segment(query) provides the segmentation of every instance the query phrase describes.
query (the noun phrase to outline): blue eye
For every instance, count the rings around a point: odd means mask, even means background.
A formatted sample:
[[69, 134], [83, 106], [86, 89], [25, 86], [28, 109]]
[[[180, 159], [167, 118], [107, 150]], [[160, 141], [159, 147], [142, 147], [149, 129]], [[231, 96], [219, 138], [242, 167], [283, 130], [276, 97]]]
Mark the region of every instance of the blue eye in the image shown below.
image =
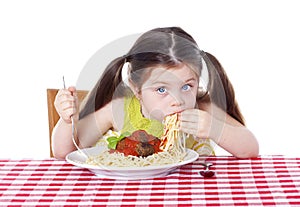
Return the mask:
[[190, 90], [191, 86], [188, 84], [184, 85], [183, 84], [182, 88], [185, 92], [186, 91]]
[[167, 93], [166, 92], [167, 90], [165, 88], [161, 87], [157, 89], [157, 92], [161, 94]]

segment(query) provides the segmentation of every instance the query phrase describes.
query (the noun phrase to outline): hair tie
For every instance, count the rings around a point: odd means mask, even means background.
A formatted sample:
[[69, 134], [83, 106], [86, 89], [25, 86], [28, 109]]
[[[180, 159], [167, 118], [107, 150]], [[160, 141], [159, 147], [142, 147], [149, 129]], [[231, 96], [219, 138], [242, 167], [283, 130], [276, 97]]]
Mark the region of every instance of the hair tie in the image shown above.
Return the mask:
[[121, 72], [122, 80], [125, 85], [129, 86], [129, 80], [128, 82], [129, 76], [129, 67], [130, 63], [128, 62], [126, 62], [126, 58], [122, 67]]

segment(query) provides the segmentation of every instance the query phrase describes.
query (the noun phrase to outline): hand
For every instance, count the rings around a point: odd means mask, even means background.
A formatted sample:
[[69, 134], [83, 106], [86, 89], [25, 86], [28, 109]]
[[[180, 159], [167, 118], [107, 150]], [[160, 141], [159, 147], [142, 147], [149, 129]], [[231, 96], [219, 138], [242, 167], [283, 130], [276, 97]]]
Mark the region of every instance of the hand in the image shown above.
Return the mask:
[[78, 111], [78, 99], [75, 87], [70, 87], [67, 89], [60, 89], [57, 94], [54, 103], [55, 107], [57, 112], [62, 119], [67, 123], [71, 123], [71, 116], [74, 116], [76, 120], [77, 119], [78, 119], [79, 114]]
[[188, 109], [180, 113], [179, 117], [180, 125], [180, 130], [186, 133], [193, 135], [199, 139], [212, 138], [211, 135], [211, 126], [213, 117], [207, 112], [202, 110], [196, 109]]

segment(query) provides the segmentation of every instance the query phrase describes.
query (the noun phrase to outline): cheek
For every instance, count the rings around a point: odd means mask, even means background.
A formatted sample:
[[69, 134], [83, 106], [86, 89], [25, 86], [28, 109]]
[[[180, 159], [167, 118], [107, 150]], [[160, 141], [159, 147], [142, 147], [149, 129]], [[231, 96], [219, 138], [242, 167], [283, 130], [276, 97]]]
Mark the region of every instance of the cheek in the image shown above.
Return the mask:
[[168, 108], [166, 103], [159, 98], [155, 96], [151, 95], [153, 96], [144, 97], [142, 98], [143, 106], [143, 110], [145, 110], [149, 117], [157, 120], [162, 121], [164, 117], [167, 113], [165, 110]]
[[182, 98], [184, 104], [182, 106], [184, 110], [186, 109], [190, 109], [195, 108], [197, 101], [196, 102], [196, 97], [194, 93], [183, 93], [181, 97], [181, 100]]
[[186, 97], [185, 98], [185, 103], [188, 109], [189, 108], [193, 108], [195, 106], [196, 102], [196, 96], [193, 94], [191, 94]]
[[151, 95], [153, 96], [142, 97], [142, 101], [144, 106], [148, 112], [152, 112], [151, 111], [163, 108], [164, 106], [163, 102], [158, 97]]

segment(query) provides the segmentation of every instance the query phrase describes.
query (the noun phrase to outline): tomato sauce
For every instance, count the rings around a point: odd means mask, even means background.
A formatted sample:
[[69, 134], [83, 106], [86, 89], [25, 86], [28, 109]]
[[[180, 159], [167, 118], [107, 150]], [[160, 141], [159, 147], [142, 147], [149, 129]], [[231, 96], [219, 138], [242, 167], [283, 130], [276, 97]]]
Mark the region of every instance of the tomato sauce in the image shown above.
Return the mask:
[[138, 130], [134, 132], [129, 136], [123, 139], [118, 143], [115, 151], [122, 153], [126, 156], [130, 155], [135, 156], [142, 156], [144, 157], [161, 151], [159, 147], [160, 147], [160, 142], [162, 141], [156, 137], [147, 133], [146, 131], [142, 130]]

